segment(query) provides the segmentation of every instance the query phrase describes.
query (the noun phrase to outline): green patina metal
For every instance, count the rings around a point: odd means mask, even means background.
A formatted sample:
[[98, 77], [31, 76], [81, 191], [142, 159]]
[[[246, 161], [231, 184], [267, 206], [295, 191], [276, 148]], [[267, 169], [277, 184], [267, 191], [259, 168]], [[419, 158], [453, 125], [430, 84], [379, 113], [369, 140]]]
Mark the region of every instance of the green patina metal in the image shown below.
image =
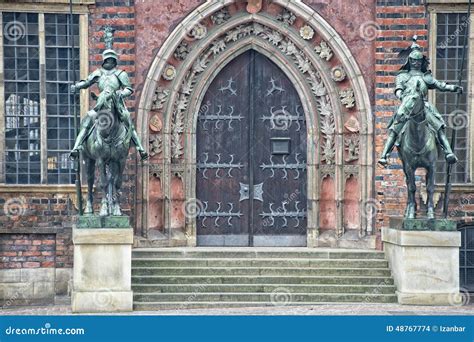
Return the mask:
[[402, 67], [396, 79], [395, 95], [402, 101], [388, 126], [389, 135], [381, 157], [378, 162], [385, 167], [388, 163], [388, 159], [393, 147], [397, 146], [402, 163], [408, 189], [408, 200], [404, 218], [411, 219], [416, 219], [417, 206], [415, 198], [416, 188], [415, 173], [418, 168], [426, 168], [426, 184], [428, 197], [427, 206], [427, 217], [432, 220], [435, 216], [433, 199], [435, 183], [435, 164], [438, 158], [438, 145], [442, 148], [445, 154], [446, 161], [451, 164], [457, 161], [445, 133], [446, 126], [442, 117], [433, 104], [426, 101], [429, 88], [444, 92], [456, 92], [460, 93], [464, 90], [459, 85], [452, 85], [436, 80], [428, 69], [428, 59], [421, 53], [421, 48], [416, 42], [416, 35], [412, 46], [401, 53], [408, 53], [407, 61]]
[[455, 221], [447, 219], [425, 219], [427, 218], [415, 219], [390, 218], [390, 227], [395, 229], [409, 231], [457, 231], [457, 224]]
[[[100, 92], [98, 96], [92, 93], [92, 97], [96, 102], [95, 106], [89, 111], [81, 123], [81, 128], [71, 152], [71, 158], [78, 158], [81, 151], [86, 166], [88, 189], [87, 203], [84, 211], [84, 215], [93, 215], [93, 187], [95, 179], [96, 165], [100, 176], [100, 187], [104, 194], [99, 215], [103, 217], [108, 216], [121, 216], [120, 201], [120, 193], [122, 182], [122, 177], [131, 142], [133, 142], [142, 159], [147, 159], [148, 155], [142, 145], [134, 126], [124, 100], [132, 94], [133, 90], [126, 72], [117, 68], [118, 55], [113, 49], [113, 28], [107, 27], [104, 36], [106, 49], [103, 53], [103, 63], [101, 68], [94, 71], [87, 78], [71, 86], [71, 92], [75, 92], [79, 89], [86, 89], [96, 84]], [[95, 225], [94, 217], [89, 220], [83, 221]], [[111, 225], [115, 223], [109, 220]]]

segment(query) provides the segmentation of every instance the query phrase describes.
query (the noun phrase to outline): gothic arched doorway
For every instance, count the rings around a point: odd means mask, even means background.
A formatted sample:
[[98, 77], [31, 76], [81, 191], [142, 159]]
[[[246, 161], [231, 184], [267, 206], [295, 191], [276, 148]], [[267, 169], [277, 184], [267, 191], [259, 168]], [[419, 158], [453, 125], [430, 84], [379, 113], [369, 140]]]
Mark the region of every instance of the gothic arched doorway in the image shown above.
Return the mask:
[[297, 92], [292, 83], [279, 67], [266, 57], [254, 50], [248, 50], [234, 59], [215, 77], [207, 91], [198, 114], [197, 131], [197, 153], [196, 196], [201, 209], [197, 219], [197, 244], [203, 246], [306, 246], [307, 207], [306, 138], [307, 134], [304, 112]]

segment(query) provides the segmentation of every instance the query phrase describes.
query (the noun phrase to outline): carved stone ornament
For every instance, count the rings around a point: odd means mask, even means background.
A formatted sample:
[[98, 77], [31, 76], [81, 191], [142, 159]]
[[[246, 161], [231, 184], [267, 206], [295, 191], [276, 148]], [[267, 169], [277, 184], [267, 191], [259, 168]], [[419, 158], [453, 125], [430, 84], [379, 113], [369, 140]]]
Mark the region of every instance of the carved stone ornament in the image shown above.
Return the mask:
[[296, 16], [290, 11], [286, 9], [279, 15], [278, 14], [277, 20], [280, 21], [289, 26], [293, 25], [296, 20]]
[[327, 44], [325, 41], [321, 41], [321, 42], [317, 47], [316, 45], [315, 50], [318, 55], [321, 59], [325, 59], [327, 61], [331, 61], [329, 60], [333, 57], [333, 53], [331, 49]]
[[346, 129], [348, 131], [352, 133], [358, 133], [360, 130], [360, 124], [358, 120], [355, 117], [351, 116], [344, 125], [344, 126]]
[[163, 124], [159, 116], [155, 114], [155, 115], [152, 116], [149, 121], [149, 126], [152, 132], [160, 132], [162, 129]]
[[195, 39], [200, 40], [204, 38], [207, 34], [207, 28], [203, 25], [199, 23], [198, 23], [190, 30], [189, 35], [191, 37]]
[[355, 100], [354, 93], [352, 89], [347, 89], [340, 92], [340, 96], [341, 102], [345, 107], [349, 109], [354, 107], [355, 105]]
[[169, 96], [170, 92], [168, 89], [163, 89], [159, 87], [155, 90], [155, 92], [154, 97], [152, 103], [152, 110], [158, 110], [163, 109], [164, 105], [164, 104], [167, 100]]
[[351, 162], [359, 159], [359, 137], [357, 134], [353, 134], [349, 136], [344, 138], [344, 142], [345, 148], [347, 152], [347, 156], [345, 160], [347, 162]]
[[220, 25], [224, 23], [230, 19], [231, 17], [227, 8], [222, 8], [222, 9], [214, 13], [211, 17], [211, 21], [212, 21], [214, 25]]
[[149, 146], [150, 156], [152, 157], [161, 153], [162, 151], [163, 144], [161, 135], [151, 135], [150, 138], [149, 142]]
[[[296, 43], [287, 36], [276, 30], [258, 23], [246, 23], [233, 28], [224, 33], [213, 41], [208, 48], [201, 53], [192, 66], [185, 74], [182, 85], [175, 98], [171, 123], [171, 156], [173, 160], [180, 159], [184, 153], [182, 135], [185, 130], [185, 119], [188, 108], [190, 95], [194, 92], [198, 76], [207, 69], [213, 59], [226, 50], [236, 41], [251, 36], [267, 41], [287, 56], [307, 81], [316, 100], [323, 129], [321, 154], [322, 160], [329, 164], [335, 164], [335, 118], [327, 91], [319, 73], [312, 64], [309, 59], [301, 49], [296, 48]], [[299, 44], [303, 44], [305, 40], [301, 39]], [[291, 16], [285, 18], [292, 21]]]
[[182, 41], [178, 47], [176, 49], [174, 53], [174, 57], [179, 60], [185, 60], [189, 53], [189, 51], [190, 53], [188, 44], [186, 41]]
[[342, 66], [336, 66], [331, 69], [331, 76], [334, 81], [339, 82], [343, 81], [346, 77], [347, 76]]
[[314, 31], [312, 27], [308, 25], [304, 25], [306, 26], [301, 27], [300, 31], [300, 35], [303, 39], [307, 40], [311, 40], [314, 36]]
[[164, 79], [169, 81], [173, 80], [176, 76], [176, 68], [172, 65], [167, 65], [164, 70], [162, 75]]

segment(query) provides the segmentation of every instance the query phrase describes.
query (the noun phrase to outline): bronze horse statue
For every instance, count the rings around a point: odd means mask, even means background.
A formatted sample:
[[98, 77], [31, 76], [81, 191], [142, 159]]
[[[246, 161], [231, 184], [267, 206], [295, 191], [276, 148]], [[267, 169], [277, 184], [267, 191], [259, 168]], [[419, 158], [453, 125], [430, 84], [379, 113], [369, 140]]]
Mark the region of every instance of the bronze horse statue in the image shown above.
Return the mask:
[[83, 154], [83, 159], [86, 165], [88, 192], [86, 206], [84, 214], [89, 215], [93, 214], [93, 188], [95, 180], [95, 168], [97, 163], [99, 174], [100, 186], [105, 196], [102, 199], [99, 216], [107, 216], [109, 215], [118, 216], [122, 215], [120, 207], [120, 192], [122, 184], [122, 178], [126, 163], [130, 147], [130, 140], [131, 136], [124, 123], [120, 121], [116, 110], [112, 107], [111, 111], [107, 110], [99, 111], [96, 115], [95, 123], [84, 143]]
[[417, 206], [415, 198], [416, 188], [415, 177], [415, 173], [418, 168], [426, 168], [427, 207], [427, 218], [434, 218], [434, 203], [433, 199], [435, 184], [435, 164], [438, 158], [438, 151], [436, 139], [436, 134], [430, 127], [427, 121], [425, 109], [425, 103], [422, 92], [420, 90], [420, 83], [416, 82], [415, 86], [407, 87], [402, 104], [408, 108], [409, 113], [405, 118], [406, 122], [405, 127], [400, 137], [398, 149], [402, 162], [403, 168], [406, 178], [406, 182], [408, 190], [408, 201], [405, 213], [405, 218], [412, 219], [416, 217]]

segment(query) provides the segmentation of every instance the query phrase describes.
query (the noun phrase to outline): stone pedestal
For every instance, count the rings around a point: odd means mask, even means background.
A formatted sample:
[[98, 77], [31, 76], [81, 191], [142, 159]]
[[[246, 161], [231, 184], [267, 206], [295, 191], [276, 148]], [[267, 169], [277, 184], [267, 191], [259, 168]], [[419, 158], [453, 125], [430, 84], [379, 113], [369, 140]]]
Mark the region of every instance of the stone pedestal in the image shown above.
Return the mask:
[[461, 244], [461, 235], [456, 230], [456, 223], [448, 220], [424, 219], [404, 220], [394, 218], [391, 222], [391, 228], [382, 228], [382, 239], [386, 256], [389, 262], [397, 288], [398, 303], [402, 304], [425, 305], [453, 305], [459, 297], [459, 248]]
[[[131, 252], [133, 241], [133, 230], [129, 228], [101, 228], [105, 222], [99, 220], [96, 228], [73, 228], [74, 260], [72, 304], [72, 311], [76, 313], [119, 312], [127, 312], [132, 311], [133, 295], [131, 288]], [[85, 226], [84, 222], [80, 221], [77, 226], [81, 227]], [[115, 218], [118, 223], [120, 218]], [[119, 227], [125, 224], [118, 224]]]

